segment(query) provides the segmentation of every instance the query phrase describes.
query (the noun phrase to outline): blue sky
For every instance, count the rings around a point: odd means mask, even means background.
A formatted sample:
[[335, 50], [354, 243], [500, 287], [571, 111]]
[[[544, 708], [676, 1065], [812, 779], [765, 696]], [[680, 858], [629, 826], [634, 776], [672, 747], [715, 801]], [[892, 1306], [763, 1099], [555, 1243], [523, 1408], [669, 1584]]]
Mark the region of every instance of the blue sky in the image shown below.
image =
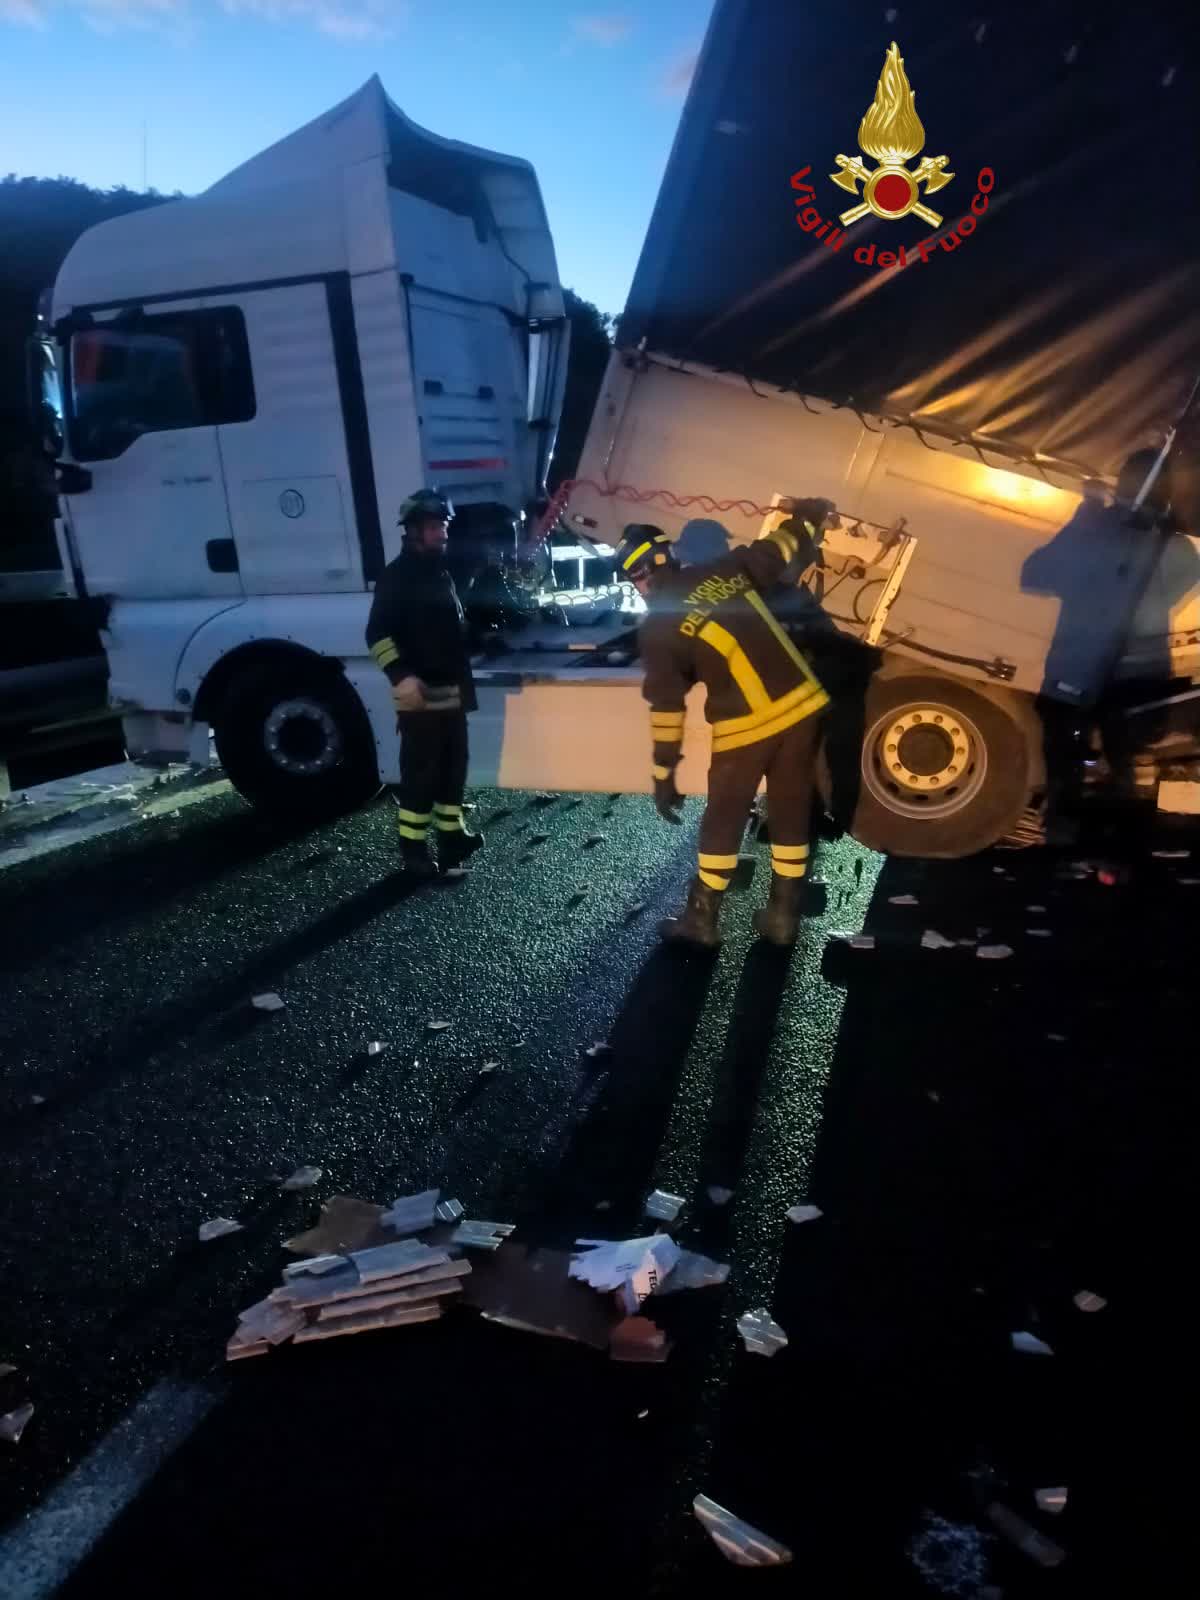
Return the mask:
[[378, 72], [391, 98], [414, 120], [439, 134], [529, 158], [538, 171], [555, 237], [563, 282], [608, 312], [622, 310], [712, 0], [636, 0], [610, 6], [539, 0], [45, 0], [0, 0], [0, 52], [5, 90], [0, 100], [0, 173], [74, 177], [97, 186], [142, 185], [142, 123], [148, 127], [148, 183], [163, 191], [196, 192], [266, 145], [326, 110]]

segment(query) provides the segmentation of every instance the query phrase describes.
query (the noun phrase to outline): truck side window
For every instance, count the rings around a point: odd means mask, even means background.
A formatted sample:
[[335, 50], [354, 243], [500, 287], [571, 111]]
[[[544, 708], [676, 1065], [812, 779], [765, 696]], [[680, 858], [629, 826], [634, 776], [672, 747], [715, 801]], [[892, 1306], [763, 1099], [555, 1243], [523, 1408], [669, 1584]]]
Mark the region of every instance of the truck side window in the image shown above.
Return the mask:
[[138, 438], [146, 433], [248, 421], [255, 415], [255, 397], [243, 314], [238, 308], [227, 307], [116, 319], [72, 334], [70, 350], [69, 426], [73, 457], [80, 461], [115, 459]]

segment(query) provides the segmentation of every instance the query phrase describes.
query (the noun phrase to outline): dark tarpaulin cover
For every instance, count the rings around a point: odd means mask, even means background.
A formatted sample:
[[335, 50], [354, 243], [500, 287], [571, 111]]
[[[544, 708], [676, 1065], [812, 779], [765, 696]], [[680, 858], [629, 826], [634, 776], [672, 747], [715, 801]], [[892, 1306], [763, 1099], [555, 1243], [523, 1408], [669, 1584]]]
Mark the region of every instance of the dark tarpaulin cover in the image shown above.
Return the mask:
[[[1193, 4], [1078, 4], [900, 3], [894, 10], [845, 0], [718, 0], [620, 328], [620, 343], [665, 353], [885, 414], [926, 420], [941, 433], [992, 437], [1018, 457], [1049, 456], [1113, 478], [1133, 451], [1160, 442], [1200, 371], [1200, 139], [1200, 10]], [[820, 217], [833, 224], [856, 199], [830, 181], [838, 154], [861, 157], [857, 136], [892, 41], [897, 42], [926, 138], [920, 157], [947, 155], [954, 180], [924, 202], [945, 218], [939, 230], [912, 216], [889, 222], [870, 215], [846, 229], [836, 253], [797, 225], [791, 175], [807, 165]], [[988, 206], [971, 235], [949, 252], [938, 241], [967, 214], [981, 168], [996, 174]], [[884, 270], [855, 261], [854, 250], [874, 243], [877, 252], [905, 248], [912, 265]], [[934, 247], [928, 262], [917, 256], [920, 241]]]

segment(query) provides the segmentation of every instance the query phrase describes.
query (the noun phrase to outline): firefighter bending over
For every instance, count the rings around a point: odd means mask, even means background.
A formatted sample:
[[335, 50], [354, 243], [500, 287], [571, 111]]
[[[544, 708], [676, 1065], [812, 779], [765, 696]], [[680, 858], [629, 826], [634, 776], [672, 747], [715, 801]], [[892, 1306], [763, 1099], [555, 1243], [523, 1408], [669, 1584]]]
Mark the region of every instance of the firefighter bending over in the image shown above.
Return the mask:
[[639, 639], [652, 727], [655, 805], [666, 821], [679, 822], [675, 769], [681, 757], [686, 695], [696, 682], [706, 685], [706, 716], [713, 730], [708, 800], [700, 831], [698, 872], [681, 915], [662, 925], [662, 937], [712, 949], [718, 944], [720, 902], [735, 870], [740, 842], [761, 780], [766, 778], [773, 871], [768, 905], [754, 915], [754, 928], [764, 940], [786, 947], [796, 942], [808, 857], [820, 713], [830, 701], [804, 657], [774, 618], [762, 591], [793, 583], [814, 559], [817, 533], [836, 513], [828, 500], [799, 500], [786, 521], [769, 534], [714, 561], [680, 568], [661, 529], [634, 524], [625, 529], [617, 561], [649, 604]]
[[[400, 785], [397, 793], [399, 837], [405, 871], [417, 879], [430, 879], [443, 869], [459, 868], [484, 842], [465, 830], [462, 806], [469, 759], [467, 713], [476, 709], [464, 613], [445, 560], [452, 506], [435, 491], [421, 490], [402, 504], [399, 520], [405, 532], [401, 553], [386, 568], [376, 587], [366, 630], [366, 645], [390, 682], [400, 740]], [[437, 840], [437, 862], [431, 858], [428, 841], [431, 824]]]

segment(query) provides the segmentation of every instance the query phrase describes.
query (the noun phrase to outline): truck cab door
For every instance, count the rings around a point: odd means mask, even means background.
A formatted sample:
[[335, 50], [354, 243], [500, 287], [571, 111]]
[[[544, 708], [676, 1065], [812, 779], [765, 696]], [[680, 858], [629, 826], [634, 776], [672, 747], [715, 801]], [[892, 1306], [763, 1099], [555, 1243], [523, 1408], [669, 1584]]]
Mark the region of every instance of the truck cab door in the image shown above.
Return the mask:
[[125, 599], [170, 599], [238, 596], [242, 593], [218, 440], [218, 423], [254, 414], [254, 393], [241, 313], [192, 300], [92, 316], [88, 325], [73, 327], [66, 340], [68, 458], [87, 468], [91, 483], [73, 490], [69, 480], [64, 485], [66, 517], [88, 592]]

